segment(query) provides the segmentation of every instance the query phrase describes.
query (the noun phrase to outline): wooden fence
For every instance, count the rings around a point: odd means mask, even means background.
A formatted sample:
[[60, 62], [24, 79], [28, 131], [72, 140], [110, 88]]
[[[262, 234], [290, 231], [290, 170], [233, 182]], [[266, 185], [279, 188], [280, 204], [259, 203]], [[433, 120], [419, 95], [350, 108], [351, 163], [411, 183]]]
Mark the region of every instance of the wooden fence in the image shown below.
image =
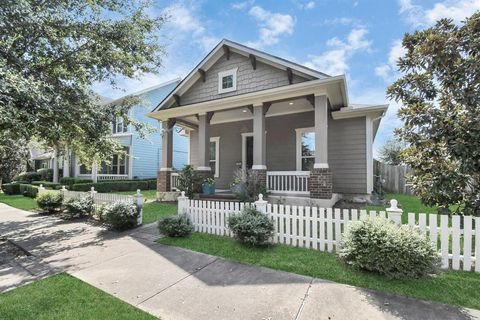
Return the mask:
[[[179, 199], [178, 214], [187, 214], [196, 232], [200, 232], [224, 236], [233, 236], [227, 224], [229, 217], [239, 212], [247, 206], [252, 206], [269, 216], [274, 223], [275, 231], [273, 242], [294, 246], [332, 252], [340, 247], [343, 232], [348, 224], [368, 216], [373, 217], [379, 216], [387, 218], [400, 225], [403, 211], [398, 208], [396, 200], [392, 200], [391, 207], [384, 211], [371, 211], [351, 209], [338, 209], [270, 204], [261, 199], [254, 203], [244, 203], [212, 201], [191, 200], [182, 195]], [[442, 261], [442, 268], [480, 272], [480, 263], [475, 263], [480, 254], [480, 245], [476, 245], [480, 240], [480, 218], [454, 216], [450, 219], [447, 215], [428, 214], [420, 213], [417, 221], [415, 213], [408, 213], [408, 224], [416, 227], [430, 239], [433, 245], [437, 248]]]
[[397, 166], [386, 164], [380, 161], [374, 160], [374, 173], [375, 177], [374, 182], [378, 179], [381, 179], [382, 183], [382, 187], [384, 191], [403, 194], [412, 194], [410, 188], [406, 179], [406, 175], [413, 172], [411, 168], [403, 166]]

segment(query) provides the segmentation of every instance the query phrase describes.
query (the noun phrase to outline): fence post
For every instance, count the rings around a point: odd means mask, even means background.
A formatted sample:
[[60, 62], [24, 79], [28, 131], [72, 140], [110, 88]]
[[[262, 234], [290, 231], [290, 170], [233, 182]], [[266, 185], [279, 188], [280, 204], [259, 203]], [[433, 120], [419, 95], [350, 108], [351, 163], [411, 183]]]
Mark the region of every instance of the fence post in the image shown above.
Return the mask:
[[40, 184], [39, 188], [38, 186], [38, 194], [40, 194], [45, 191], [45, 187], [44, 189], [43, 184]]
[[256, 201], [255, 202], [256, 209], [261, 212], [265, 214], [267, 213], [267, 201], [263, 200], [263, 194], [259, 194], [258, 196], [258, 200]]
[[65, 193], [67, 190], [65, 186], [63, 185], [61, 189], [60, 190], [61, 195], [62, 193], [62, 198], [65, 199]]
[[92, 198], [95, 198], [95, 194], [97, 193], [97, 190], [96, 192], [94, 188], [92, 185], [90, 193]]
[[140, 189], [137, 189], [136, 198], [136, 202], [139, 213], [137, 220], [137, 225], [141, 225], [143, 221], [143, 197]]
[[186, 196], [184, 191], [181, 191], [181, 195], [178, 198], [178, 209], [177, 214], [180, 215], [184, 214], [185, 213], [185, 209], [188, 205], [189, 198]]
[[398, 208], [398, 201], [394, 199], [393, 198], [390, 202], [390, 207], [386, 209], [388, 216], [389, 219], [397, 224], [401, 224], [401, 219], [403, 211], [401, 208]]

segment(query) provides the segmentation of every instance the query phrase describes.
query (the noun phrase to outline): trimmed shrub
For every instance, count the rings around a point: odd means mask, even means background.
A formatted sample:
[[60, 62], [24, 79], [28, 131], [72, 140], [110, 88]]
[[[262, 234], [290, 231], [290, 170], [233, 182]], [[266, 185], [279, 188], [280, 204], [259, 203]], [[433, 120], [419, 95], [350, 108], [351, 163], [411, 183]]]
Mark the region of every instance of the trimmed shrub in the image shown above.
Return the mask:
[[92, 186], [94, 187], [97, 192], [104, 193], [122, 191], [136, 191], [137, 189], [144, 190], [148, 190], [148, 181], [126, 181], [120, 180], [118, 181], [113, 181], [94, 183], [81, 183], [72, 185], [71, 189], [75, 191], [90, 191]]
[[73, 177], [63, 177], [59, 179], [59, 181], [60, 185], [64, 185], [70, 189], [73, 184], [86, 183], [93, 183], [93, 180], [89, 179]]
[[48, 181], [33, 181], [31, 184], [35, 186], [38, 186], [43, 185], [43, 187], [51, 189], [56, 189], [62, 186], [58, 183], [56, 183]]
[[63, 198], [62, 194], [59, 192], [47, 191], [49, 192], [44, 192], [37, 196], [37, 203], [39, 207], [39, 208], [43, 210], [43, 212], [51, 214], [54, 213], [59, 210], [62, 206]]
[[269, 238], [273, 236], [274, 228], [273, 222], [264, 214], [252, 208], [246, 208], [240, 213], [229, 217], [228, 222], [228, 226], [232, 231], [236, 239], [240, 241], [241, 243], [253, 246], [263, 246], [269, 244]]
[[42, 169], [38, 169], [37, 172], [39, 175], [39, 179], [36, 180], [49, 181], [53, 181], [53, 169], [43, 168]]
[[2, 190], [5, 194], [10, 195], [16, 195], [21, 194], [20, 191], [20, 184], [16, 183], [9, 183], [5, 184], [2, 184]]
[[93, 198], [89, 195], [85, 195], [87, 196], [82, 196], [75, 198], [70, 199], [64, 204], [67, 211], [71, 218], [82, 217], [91, 215], [95, 210]]
[[157, 188], [157, 179], [153, 179], [151, 180], [147, 180], [148, 184], [148, 190], [156, 190]]
[[185, 237], [189, 235], [193, 230], [193, 228], [188, 218], [183, 215], [175, 216], [167, 217], [163, 219], [158, 221], [158, 227], [160, 234], [171, 237]]
[[417, 228], [407, 225], [397, 225], [390, 221], [384, 218], [367, 218], [360, 221], [351, 223], [348, 227], [342, 238], [341, 247], [337, 254], [347, 264], [357, 268], [378, 273], [391, 278], [401, 279], [402, 278], [418, 278], [435, 272], [440, 261], [436, 250], [426, 236], [419, 232]]
[[111, 203], [105, 206], [102, 216], [103, 220], [109, 225], [111, 229], [119, 230], [123, 230], [132, 228], [137, 225], [138, 211], [137, 206], [133, 203], [120, 201], [118, 202]]
[[21, 173], [14, 179], [17, 181], [24, 181], [30, 183], [33, 181], [43, 180], [42, 178], [41, 180], [41, 175], [39, 173], [35, 172], [23, 172], [25, 173]]
[[38, 192], [38, 187], [28, 184], [19, 184], [20, 194], [21, 194], [28, 197], [34, 198], [37, 196]]
[[192, 165], [185, 165], [181, 171], [179, 171], [178, 182], [178, 188], [182, 191], [184, 191], [187, 197], [192, 198], [194, 194], [202, 192], [202, 177], [198, 173], [193, 167]]

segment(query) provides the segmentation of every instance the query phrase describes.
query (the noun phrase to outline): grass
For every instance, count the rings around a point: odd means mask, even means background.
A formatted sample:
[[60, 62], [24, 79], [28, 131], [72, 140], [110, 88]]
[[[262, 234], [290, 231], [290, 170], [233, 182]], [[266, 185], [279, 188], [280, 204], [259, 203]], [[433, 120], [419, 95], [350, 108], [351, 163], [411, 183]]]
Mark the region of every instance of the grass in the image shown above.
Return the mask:
[[148, 202], [143, 205], [143, 224], [146, 224], [154, 222], [160, 219], [165, 217], [170, 216], [177, 214], [177, 205], [170, 203], [152, 202]]
[[7, 195], [3, 193], [0, 193], [0, 202], [4, 203], [10, 206], [20, 209], [28, 211], [31, 211], [37, 209], [37, 204], [35, 199], [21, 195]]
[[[156, 190], [143, 190], [145, 191], [141, 191], [141, 193], [146, 200], [149, 201], [156, 200]], [[135, 195], [136, 193], [136, 191], [124, 191], [120, 192], [112, 192], [116, 194], [131, 195]]]
[[158, 242], [167, 245], [171, 245], [209, 254], [240, 262], [319, 278], [370, 289], [449, 304], [480, 309], [480, 274], [471, 272], [453, 271], [443, 272], [432, 278], [428, 278], [412, 280], [392, 280], [376, 274], [359, 271], [346, 266], [332, 253], [281, 245], [276, 245], [270, 248], [261, 249], [242, 246], [230, 238], [205, 234], [195, 233], [186, 238], [162, 238]]
[[152, 320], [156, 318], [122, 301], [67, 274], [63, 273], [33, 283], [2, 294], [0, 294], [0, 318], [5, 320], [10, 319], [34, 320], [55, 319], [83, 320], [90, 319], [114, 319], [118, 320], [127, 319], [143, 319]]

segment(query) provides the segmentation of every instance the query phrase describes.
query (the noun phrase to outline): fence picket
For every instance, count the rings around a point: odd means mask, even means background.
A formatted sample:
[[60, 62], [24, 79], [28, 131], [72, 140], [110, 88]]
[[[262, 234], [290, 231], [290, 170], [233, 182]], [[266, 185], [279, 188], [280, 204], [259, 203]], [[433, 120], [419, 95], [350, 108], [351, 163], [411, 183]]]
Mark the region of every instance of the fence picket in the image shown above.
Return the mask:
[[426, 214], [422, 213], [420, 213], [419, 216], [419, 228], [421, 232], [425, 233], [426, 229]]
[[327, 208], [327, 216], [326, 220], [327, 226], [327, 248], [329, 252], [333, 251], [333, 227], [332, 210], [331, 208]]
[[304, 213], [305, 213], [305, 237], [305, 247], [307, 248], [311, 248], [311, 227], [312, 229], [311, 223], [312, 219], [311, 218], [311, 207], [306, 206], [305, 209]]
[[341, 236], [341, 227], [340, 225], [341, 213], [340, 209], [336, 209], [334, 210], [335, 228], [335, 249], [337, 250], [340, 244]]
[[441, 215], [441, 247], [442, 267], [444, 268], [448, 268], [449, 264], [449, 238], [450, 234], [448, 226], [448, 216], [444, 215]]
[[290, 245], [292, 244], [291, 231], [291, 207], [288, 205], [286, 205], [285, 208], [285, 216], [286, 234], [286, 244]]
[[460, 216], [456, 215], [455, 215], [453, 216], [452, 217], [452, 269], [457, 270], [461, 269], [460, 268]]
[[463, 260], [463, 270], [470, 271], [472, 266], [471, 255], [472, 247], [471, 249], [472, 239], [472, 217], [470, 216], [465, 216], [463, 217], [464, 221], [463, 230], [464, 230], [463, 239], [464, 240], [463, 255], [464, 259]]
[[409, 212], [408, 215], [408, 225], [413, 226], [415, 226], [415, 220], [416, 222], [415, 213]]
[[318, 241], [319, 237], [318, 232], [318, 208], [316, 207], [312, 207], [311, 213], [312, 215], [312, 220], [311, 218], [312, 224], [312, 248], [316, 250], [318, 249]]
[[433, 246], [436, 248], [437, 248], [438, 237], [437, 222], [437, 215], [435, 214], [430, 214], [429, 217], [429, 236]]
[[480, 272], [480, 217], [475, 217], [475, 270], [476, 272]]
[[324, 208], [320, 208], [319, 211], [320, 219], [319, 217], [320, 235], [320, 249], [321, 251], [325, 251], [325, 210]]

